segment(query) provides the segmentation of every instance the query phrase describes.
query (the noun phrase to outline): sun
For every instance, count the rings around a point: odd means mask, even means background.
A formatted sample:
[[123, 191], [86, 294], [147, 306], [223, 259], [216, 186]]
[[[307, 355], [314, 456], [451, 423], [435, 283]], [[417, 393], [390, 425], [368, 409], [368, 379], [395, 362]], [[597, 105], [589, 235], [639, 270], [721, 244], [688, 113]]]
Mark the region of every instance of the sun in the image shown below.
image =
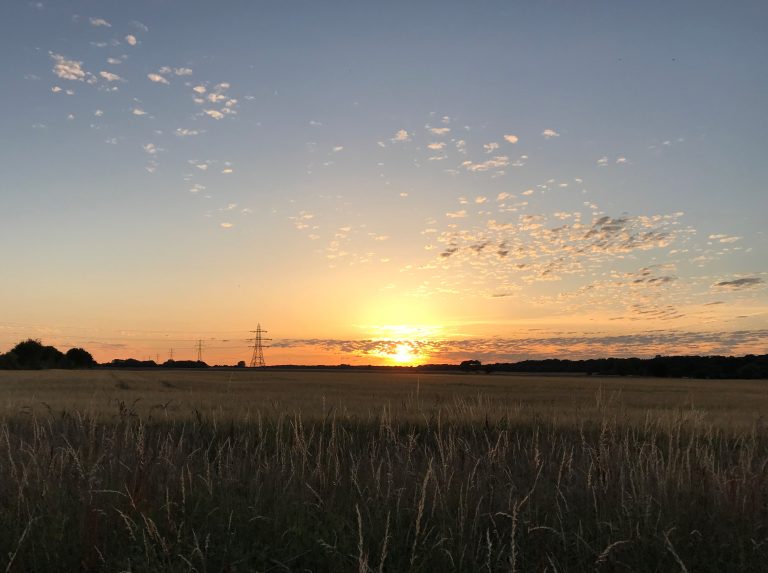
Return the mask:
[[395, 347], [395, 351], [388, 357], [395, 362], [401, 364], [414, 363], [417, 359], [417, 355], [414, 353], [411, 345], [404, 343], [400, 343]]

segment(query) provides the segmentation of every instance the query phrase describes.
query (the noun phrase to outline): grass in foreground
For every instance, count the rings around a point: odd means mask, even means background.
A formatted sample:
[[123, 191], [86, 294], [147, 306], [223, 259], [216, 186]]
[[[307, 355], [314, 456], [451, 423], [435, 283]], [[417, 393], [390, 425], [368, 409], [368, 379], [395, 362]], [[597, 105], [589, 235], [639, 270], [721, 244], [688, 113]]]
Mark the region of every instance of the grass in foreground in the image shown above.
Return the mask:
[[764, 571], [768, 556], [768, 435], [759, 423], [746, 430], [723, 430], [704, 424], [695, 412], [625, 424], [604, 409], [569, 425], [543, 416], [495, 416], [484, 421], [461, 421], [461, 403], [454, 403], [448, 417], [435, 408], [420, 420], [393, 419], [385, 408], [376, 416], [328, 413], [318, 416], [257, 413], [247, 418], [221, 421], [202, 413], [191, 419], [142, 419], [124, 404], [112, 421], [78, 411], [8, 416], [0, 423], [0, 560], [6, 571], [591, 571]]

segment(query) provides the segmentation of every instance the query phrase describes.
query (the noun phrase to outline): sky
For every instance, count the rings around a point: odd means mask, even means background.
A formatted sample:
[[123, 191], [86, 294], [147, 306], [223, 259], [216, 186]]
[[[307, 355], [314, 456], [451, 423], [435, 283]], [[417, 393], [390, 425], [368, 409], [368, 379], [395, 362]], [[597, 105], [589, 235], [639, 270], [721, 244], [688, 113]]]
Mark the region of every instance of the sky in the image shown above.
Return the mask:
[[250, 361], [249, 339], [258, 324], [267, 331], [267, 364], [408, 364], [479, 359], [484, 362], [668, 354], [760, 354], [768, 352], [768, 192], [768, 66], [768, 4], [762, 1], [567, 2], [563, 1], [393, 2], [6, 0], [0, 6], [0, 353], [30, 336], [61, 348], [84, 347], [102, 362], [117, 358], [196, 359], [198, 340], [210, 365]]

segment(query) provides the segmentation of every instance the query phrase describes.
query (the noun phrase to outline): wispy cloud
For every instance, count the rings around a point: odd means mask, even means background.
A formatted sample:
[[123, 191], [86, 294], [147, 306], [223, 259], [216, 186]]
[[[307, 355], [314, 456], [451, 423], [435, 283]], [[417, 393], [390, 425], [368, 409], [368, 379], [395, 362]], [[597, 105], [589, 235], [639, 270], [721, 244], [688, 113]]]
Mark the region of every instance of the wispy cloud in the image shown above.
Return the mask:
[[145, 33], [149, 31], [149, 29], [146, 25], [141, 22], [135, 20], [130, 22], [130, 25], [135, 28]]
[[111, 28], [112, 26], [109, 22], [102, 18], [98, 18], [90, 17], [89, 20], [90, 24], [95, 27], [106, 27]]
[[757, 277], [743, 277], [741, 278], [717, 282], [713, 286], [714, 289], [736, 291], [750, 289], [766, 284], [763, 278]]
[[724, 243], [728, 244], [737, 242], [737, 241], [741, 240], [741, 237], [728, 235], [724, 234], [712, 234], [707, 237], [711, 240], [716, 241], [720, 243]]

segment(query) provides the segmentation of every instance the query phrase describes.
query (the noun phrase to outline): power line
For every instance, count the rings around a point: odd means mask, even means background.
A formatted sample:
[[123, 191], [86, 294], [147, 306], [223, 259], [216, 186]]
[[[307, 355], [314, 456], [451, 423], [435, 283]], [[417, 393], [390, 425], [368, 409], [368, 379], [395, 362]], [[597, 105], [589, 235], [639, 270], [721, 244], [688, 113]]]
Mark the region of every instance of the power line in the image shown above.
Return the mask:
[[249, 341], [253, 341], [253, 352], [249, 367], [264, 367], [266, 366], [263, 353], [263, 341], [271, 341], [272, 339], [261, 336], [268, 331], [262, 330], [259, 322], [255, 331], [249, 331], [255, 334], [254, 339], [249, 339]]

